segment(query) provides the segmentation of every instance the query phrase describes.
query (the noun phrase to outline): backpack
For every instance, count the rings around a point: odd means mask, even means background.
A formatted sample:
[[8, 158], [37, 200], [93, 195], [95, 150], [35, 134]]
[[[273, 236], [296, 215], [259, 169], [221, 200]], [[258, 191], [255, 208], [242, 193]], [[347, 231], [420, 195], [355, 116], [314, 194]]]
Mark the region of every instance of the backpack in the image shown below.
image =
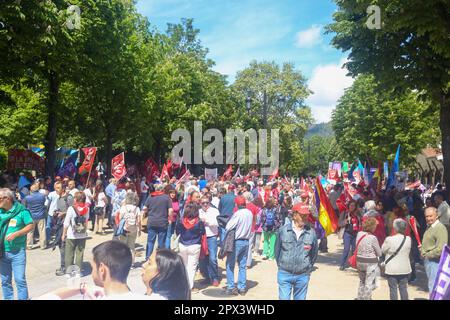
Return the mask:
[[86, 231], [86, 217], [79, 214], [75, 208], [76, 207], [72, 207], [76, 214], [76, 216], [74, 219], [75, 225], [73, 226], [74, 232], [80, 234], [84, 234]]
[[265, 223], [266, 227], [273, 227], [275, 224], [276, 213], [275, 209], [267, 209], [266, 212], [266, 218]]
[[137, 207], [135, 207], [133, 212], [134, 218], [132, 218], [129, 216], [131, 213], [125, 206], [126, 211], [127, 211], [125, 215], [124, 216], [125, 220], [125, 224], [124, 229], [129, 232], [135, 231], [137, 225], [136, 223], [137, 219], [137, 215], [136, 213]]

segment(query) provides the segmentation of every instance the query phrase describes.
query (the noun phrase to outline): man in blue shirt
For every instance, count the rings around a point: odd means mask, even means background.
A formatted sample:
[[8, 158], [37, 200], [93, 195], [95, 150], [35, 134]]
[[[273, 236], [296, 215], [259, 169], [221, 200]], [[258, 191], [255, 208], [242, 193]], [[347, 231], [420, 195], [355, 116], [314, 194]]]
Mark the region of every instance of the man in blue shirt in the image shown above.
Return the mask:
[[39, 192], [39, 182], [35, 182], [30, 188], [31, 194], [25, 197], [23, 203], [26, 208], [30, 213], [33, 220], [33, 227], [31, 232], [27, 236], [27, 249], [32, 249], [34, 242], [34, 231], [37, 225], [39, 234], [39, 243], [42, 250], [46, 249], [46, 218], [45, 220], [46, 205], [45, 207], [46, 198], [43, 194]]
[[117, 188], [117, 183], [116, 179], [112, 178], [111, 178], [108, 185], [105, 189], [105, 193], [107, 197], [108, 201], [107, 205], [106, 206], [106, 215], [108, 223], [108, 226], [111, 228], [113, 226], [112, 215], [112, 200], [114, 196], [115, 192]]
[[[220, 215], [225, 216], [231, 217], [233, 215], [233, 211], [235, 207], [235, 197], [236, 199], [235, 191], [235, 187], [232, 183], [228, 187], [228, 193], [222, 196], [220, 200], [218, 209], [220, 213]], [[220, 227], [219, 226], [220, 240], [221, 247], [224, 241], [226, 232], [224, 228]]]

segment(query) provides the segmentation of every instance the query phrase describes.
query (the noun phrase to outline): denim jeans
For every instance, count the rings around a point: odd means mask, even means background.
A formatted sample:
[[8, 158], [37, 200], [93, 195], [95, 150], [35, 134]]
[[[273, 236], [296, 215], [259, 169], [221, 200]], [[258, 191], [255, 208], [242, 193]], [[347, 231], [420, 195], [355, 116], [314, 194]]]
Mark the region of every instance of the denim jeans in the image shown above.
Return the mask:
[[246, 290], [246, 265], [248, 252], [249, 240], [235, 240], [235, 248], [234, 252], [227, 254], [226, 266], [227, 284], [228, 289], [235, 289], [234, 272], [234, 268], [237, 260], [238, 265], [239, 269], [238, 276], [238, 282], [237, 286], [238, 290]]
[[14, 300], [14, 292], [12, 284], [12, 276], [14, 273], [14, 280], [17, 288], [18, 294], [18, 300], [28, 300], [28, 292], [26, 278], [25, 274], [26, 262], [26, 254], [25, 249], [20, 249], [19, 251], [11, 252], [5, 252], [4, 257], [0, 259], [0, 269], [2, 286], [3, 298], [5, 300]]
[[167, 232], [166, 236], [165, 247], [166, 248], [170, 249], [171, 239], [171, 238], [175, 231], [176, 222], [173, 222], [169, 224], [167, 228]]
[[46, 225], [45, 229], [46, 233], [46, 241], [49, 242], [50, 242], [52, 233], [52, 229], [53, 223], [52, 224], [53, 217], [49, 215], [47, 215], [46, 221]]
[[348, 258], [352, 255], [355, 249], [356, 243], [356, 235], [354, 235], [348, 232], [344, 232], [343, 237], [344, 245], [344, 249], [342, 257], [340, 266], [344, 267], [348, 264], [347, 262]]
[[156, 243], [156, 239], [158, 236], [158, 248], [161, 249], [165, 248], [165, 244], [167, 232], [167, 228], [163, 227], [148, 227], [148, 237], [147, 242], [146, 259], [147, 261], [153, 252], [155, 241]]
[[306, 298], [310, 274], [302, 274], [296, 275], [280, 269], [279, 268], [277, 277], [279, 289], [279, 300], [290, 300], [293, 292], [293, 300], [305, 300]]
[[407, 288], [409, 276], [409, 274], [405, 274], [407, 275], [386, 275], [388, 282], [390, 294], [390, 300], [398, 300], [398, 291], [400, 291], [400, 296], [401, 300], [408, 300], [408, 293]]
[[219, 233], [220, 239], [219, 246], [222, 247], [223, 245], [224, 240], [226, 235], [226, 229], [221, 227], [219, 227]]
[[218, 241], [216, 236], [212, 236], [207, 238], [207, 240], [209, 255], [200, 261], [200, 269], [202, 273], [208, 280], [212, 282], [217, 280], [219, 280], [217, 255]]
[[429, 293], [433, 292], [434, 284], [437, 274], [439, 265], [439, 262], [437, 261], [432, 261], [426, 258], [424, 261], [424, 265], [428, 280], [428, 283]]

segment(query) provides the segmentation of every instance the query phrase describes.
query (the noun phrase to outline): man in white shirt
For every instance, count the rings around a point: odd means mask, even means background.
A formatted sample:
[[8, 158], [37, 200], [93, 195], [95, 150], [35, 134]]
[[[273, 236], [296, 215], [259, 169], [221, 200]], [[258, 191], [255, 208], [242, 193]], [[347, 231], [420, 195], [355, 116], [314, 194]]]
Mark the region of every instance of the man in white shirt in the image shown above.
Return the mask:
[[205, 226], [208, 247], [209, 255], [200, 261], [200, 268], [203, 274], [207, 276], [207, 281], [217, 288], [220, 284], [218, 271], [217, 252], [218, 243], [217, 238], [219, 233], [218, 226], [217, 216], [220, 215], [219, 211], [215, 208], [211, 206], [210, 200], [208, 196], [203, 196], [201, 199], [201, 208], [199, 212], [199, 217], [203, 222]]
[[[231, 217], [226, 226], [226, 232], [235, 229], [235, 242], [234, 251], [227, 254], [226, 266], [227, 282], [227, 287], [226, 294], [231, 295], [245, 295], [247, 290], [246, 287], [246, 268], [249, 244], [249, 240], [251, 236], [251, 231], [253, 219], [253, 216], [250, 210], [246, 209], [246, 199], [242, 196], [237, 196], [235, 199], [235, 203], [238, 209]], [[239, 267], [237, 291], [235, 287], [234, 274], [234, 268], [236, 263], [236, 259]]]
[[68, 183], [67, 188], [68, 193], [73, 197], [75, 197], [75, 193], [79, 192], [79, 191], [76, 187], [76, 182], [74, 180], [70, 180]]
[[62, 182], [59, 181], [55, 182], [54, 187], [55, 191], [50, 192], [47, 197], [47, 199], [44, 205], [48, 208], [48, 212], [46, 224], [46, 236], [47, 246], [50, 241], [51, 237], [51, 233], [53, 225], [53, 215], [57, 208], [57, 203], [61, 193], [62, 193]]
[[439, 221], [443, 224], [448, 228], [449, 227], [450, 213], [450, 207], [446, 201], [445, 202], [444, 197], [441, 193], [437, 193], [435, 196], [435, 201], [438, 211]]

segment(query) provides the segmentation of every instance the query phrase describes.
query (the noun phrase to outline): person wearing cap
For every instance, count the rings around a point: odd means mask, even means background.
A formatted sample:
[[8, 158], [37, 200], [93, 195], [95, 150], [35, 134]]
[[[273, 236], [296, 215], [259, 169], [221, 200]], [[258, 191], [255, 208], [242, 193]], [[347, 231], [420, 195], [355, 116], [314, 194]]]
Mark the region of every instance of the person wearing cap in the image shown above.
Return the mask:
[[[236, 196], [235, 203], [238, 209], [231, 217], [226, 226], [226, 232], [235, 229], [235, 240], [234, 251], [227, 254], [226, 265], [227, 284], [226, 295], [245, 295], [247, 290], [246, 285], [246, 276], [247, 260], [249, 245], [249, 240], [252, 234], [252, 230], [253, 216], [251, 211], [246, 208], [246, 199], [242, 196]], [[234, 268], [237, 261], [239, 267], [237, 289], [235, 288], [234, 273]]]
[[299, 203], [292, 207], [292, 222], [285, 225], [280, 228], [275, 245], [275, 257], [278, 268], [278, 273], [277, 277], [279, 289], [279, 300], [290, 300], [292, 294], [294, 300], [305, 300], [306, 298], [310, 275], [312, 271], [318, 255], [318, 243], [316, 233], [312, 227], [308, 224], [308, 218], [311, 213], [308, 205]]
[[[233, 215], [233, 211], [235, 206], [235, 197], [236, 199], [235, 191], [235, 187], [232, 183], [228, 187], [228, 193], [227, 193], [220, 198], [218, 209], [220, 213], [221, 216], [225, 216], [230, 217]], [[219, 227], [220, 239], [220, 246], [222, 246], [225, 238], [225, 229], [221, 227]]]

